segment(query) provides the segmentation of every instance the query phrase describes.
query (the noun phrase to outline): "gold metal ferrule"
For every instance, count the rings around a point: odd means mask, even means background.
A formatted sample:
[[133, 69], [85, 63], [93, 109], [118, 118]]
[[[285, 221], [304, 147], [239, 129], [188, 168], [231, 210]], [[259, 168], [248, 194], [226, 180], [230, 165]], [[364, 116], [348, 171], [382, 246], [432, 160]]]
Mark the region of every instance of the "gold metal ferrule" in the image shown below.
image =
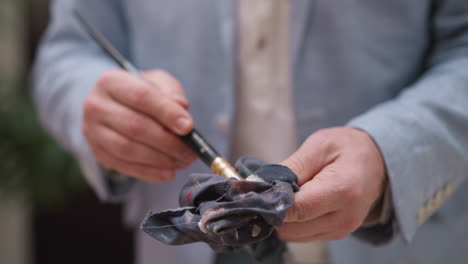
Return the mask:
[[225, 159], [221, 157], [218, 157], [212, 162], [210, 167], [212, 171], [218, 175], [222, 176], [226, 178], [230, 178], [233, 177], [239, 180], [243, 180], [232, 166]]

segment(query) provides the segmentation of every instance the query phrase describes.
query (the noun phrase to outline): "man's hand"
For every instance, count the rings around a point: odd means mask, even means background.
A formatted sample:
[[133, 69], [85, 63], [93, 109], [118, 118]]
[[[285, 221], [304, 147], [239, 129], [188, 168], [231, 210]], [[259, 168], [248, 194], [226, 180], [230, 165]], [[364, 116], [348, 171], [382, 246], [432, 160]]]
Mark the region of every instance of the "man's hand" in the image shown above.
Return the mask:
[[84, 114], [82, 128], [84, 135], [97, 159], [107, 168], [116, 170], [125, 174], [146, 180], [163, 182], [171, 180], [174, 176], [174, 170], [185, 168], [195, 160], [197, 156], [175, 135], [185, 135], [193, 129], [193, 119], [187, 111], [189, 105], [181, 85], [176, 79], [166, 72], [157, 70], [149, 72], [143, 74], [148, 81], [142, 80], [122, 70], [113, 70], [103, 74], [92, 91], [87, 98], [84, 105]]
[[284, 240], [291, 241], [335, 240], [345, 238], [362, 224], [369, 212], [382, 195], [385, 179], [385, 168], [383, 159], [380, 152], [372, 139], [364, 132], [357, 129], [345, 127], [339, 127], [319, 131], [311, 135], [299, 149], [282, 164], [290, 168], [298, 175], [300, 188], [296, 194], [294, 203], [287, 213], [284, 225], [278, 229], [279, 237]]

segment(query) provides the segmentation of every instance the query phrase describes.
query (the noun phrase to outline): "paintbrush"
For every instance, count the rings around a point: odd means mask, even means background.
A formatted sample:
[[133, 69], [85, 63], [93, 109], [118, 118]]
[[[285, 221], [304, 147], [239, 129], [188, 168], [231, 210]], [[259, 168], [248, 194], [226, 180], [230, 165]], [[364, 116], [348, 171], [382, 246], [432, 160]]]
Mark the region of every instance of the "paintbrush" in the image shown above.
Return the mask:
[[[241, 181], [242, 179], [230, 163], [225, 160], [207, 141], [196, 129], [194, 129], [186, 135], [180, 137], [184, 143], [191, 147], [204, 163], [216, 174], [228, 178], [233, 177]], [[133, 64], [128, 61], [104, 36], [101, 32], [97, 31], [91, 24], [87, 22], [85, 18], [80, 14], [78, 10], [75, 10], [74, 14], [80, 23], [85, 29], [86, 31], [98, 44], [120, 67], [133, 74], [143, 80], [151, 84], [151, 82], [144, 77]]]

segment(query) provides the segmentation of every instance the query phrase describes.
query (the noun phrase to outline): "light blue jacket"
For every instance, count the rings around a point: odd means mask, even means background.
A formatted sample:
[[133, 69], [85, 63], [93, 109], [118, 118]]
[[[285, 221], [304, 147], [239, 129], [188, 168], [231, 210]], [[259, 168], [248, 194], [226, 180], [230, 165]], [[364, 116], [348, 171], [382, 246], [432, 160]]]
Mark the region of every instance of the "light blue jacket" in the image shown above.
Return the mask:
[[[395, 217], [391, 224], [391, 232], [378, 232], [373, 229], [365, 230], [366, 242], [352, 237], [329, 244], [334, 263], [425, 263], [468, 263], [468, 91], [468, 0], [291, 0], [291, 64], [293, 68], [295, 111], [300, 142], [317, 129], [333, 126], [350, 125], [367, 131], [374, 139], [384, 156], [390, 184]], [[127, 204], [127, 221], [136, 225], [148, 209], [159, 210], [176, 206], [177, 193], [187, 173], [208, 171], [200, 162], [181, 172], [173, 183], [167, 185], [139, 183], [124, 197], [112, 194], [81, 133], [82, 103], [101, 73], [116, 66], [83, 31], [72, 16], [72, 9], [77, 8], [125, 54], [141, 71], [161, 67], [176, 76], [184, 85], [197, 126], [223, 154], [228, 153], [230, 134], [224, 134], [217, 123], [221, 119], [232, 120], [235, 77], [235, 1], [229, 0], [55, 0], [52, 6], [52, 20], [41, 46], [34, 70], [34, 97], [45, 126], [64, 146], [78, 158], [89, 181], [102, 199], [124, 199]], [[173, 248], [162, 245], [141, 236], [137, 253], [140, 263], [190, 263], [196, 258], [196, 263], [207, 263], [210, 251], [203, 245]], [[368, 242], [392, 237], [391, 243], [376, 247]]]

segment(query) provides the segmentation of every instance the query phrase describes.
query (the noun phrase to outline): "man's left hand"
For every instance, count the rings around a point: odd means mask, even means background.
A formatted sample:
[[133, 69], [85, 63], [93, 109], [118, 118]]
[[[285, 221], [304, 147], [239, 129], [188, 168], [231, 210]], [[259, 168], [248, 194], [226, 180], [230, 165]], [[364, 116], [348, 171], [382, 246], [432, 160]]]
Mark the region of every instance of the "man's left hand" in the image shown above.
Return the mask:
[[292, 207], [287, 212], [284, 225], [278, 228], [278, 235], [282, 240], [289, 241], [335, 240], [344, 238], [359, 227], [363, 222], [375, 204], [379, 201], [383, 191], [386, 175], [384, 162], [381, 154], [375, 143], [368, 134], [358, 129], [347, 127], [338, 127], [318, 131], [310, 136], [298, 150], [286, 160], [282, 164], [293, 170], [297, 175], [299, 179], [300, 190], [295, 194], [295, 201]]

